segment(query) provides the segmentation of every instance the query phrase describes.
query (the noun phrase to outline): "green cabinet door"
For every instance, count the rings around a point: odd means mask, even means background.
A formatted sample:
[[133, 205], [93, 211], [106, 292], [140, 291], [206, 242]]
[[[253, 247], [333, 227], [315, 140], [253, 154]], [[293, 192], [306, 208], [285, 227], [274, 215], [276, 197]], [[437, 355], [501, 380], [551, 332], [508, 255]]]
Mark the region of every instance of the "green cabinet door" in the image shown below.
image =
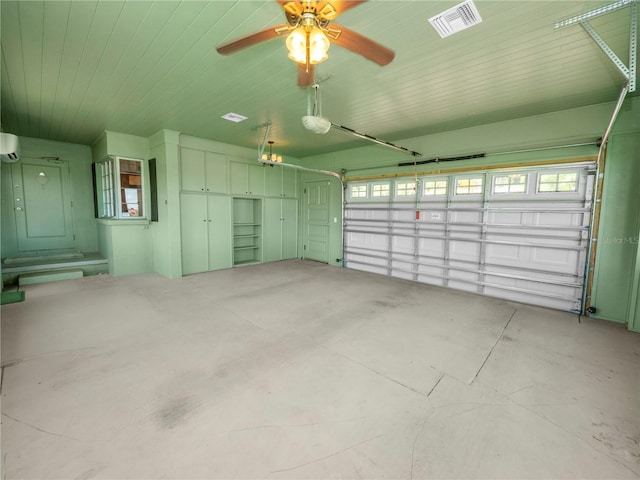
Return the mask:
[[181, 237], [182, 271], [183, 275], [207, 271], [209, 269], [208, 264], [208, 225], [206, 196], [196, 194], [182, 194], [180, 198], [181, 224]]
[[232, 229], [231, 198], [227, 196], [221, 196], [207, 195], [208, 225], [208, 246], [209, 270], [228, 268], [232, 267]]
[[298, 241], [297, 221], [298, 203], [296, 199], [287, 199], [265, 198], [264, 202], [264, 222], [263, 226], [264, 246], [264, 261], [275, 261], [285, 259], [296, 258]]
[[293, 168], [282, 167], [282, 197], [295, 198], [298, 196], [297, 179], [297, 171]]
[[265, 179], [266, 195], [272, 197], [282, 197], [282, 172], [284, 168], [280, 166], [274, 165], [269, 165], [264, 168], [265, 172]]
[[230, 185], [231, 193], [235, 194], [244, 195], [249, 194], [248, 183], [248, 173], [247, 164], [238, 162], [230, 162]]
[[265, 177], [266, 195], [274, 197], [286, 197], [293, 198], [297, 197], [297, 172], [294, 168], [279, 166], [267, 166], [265, 169]]
[[283, 199], [281, 213], [282, 211], [282, 254], [281, 259], [287, 259], [296, 258], [298, 253], [298, 199]]
[[203, 151], [186, 148], [181, 148], [180, 155], [181, 189], [187, 191], [205, 191], [205, 152]]
[[206, 152], [205, 163], [206, 191], [218, 193], [229, 193], [228, 178], [228, 165], [227, 156], [210, 152]]
[[264, 203], [264, 212], [263, 235], [264, 242], [263, 247], [263, 257], [265, 262], [282, 260], [282, 225], [281, 206], [282, 200], [278, 198], [265, 198]]
[[242, 195], [255, 195], [262, 196], [265, 192], [265, 167], [261, 164], [254, 165], [241, 162], [230, 162], [230, 179], [231, 193]]
[[258, 164], [256, 165], [247, 165], [248, 169], [248, 182], [249, 194], [254, 195], [258, 195], [262, 196], [265, 192], [265, 166], [262, 164]]

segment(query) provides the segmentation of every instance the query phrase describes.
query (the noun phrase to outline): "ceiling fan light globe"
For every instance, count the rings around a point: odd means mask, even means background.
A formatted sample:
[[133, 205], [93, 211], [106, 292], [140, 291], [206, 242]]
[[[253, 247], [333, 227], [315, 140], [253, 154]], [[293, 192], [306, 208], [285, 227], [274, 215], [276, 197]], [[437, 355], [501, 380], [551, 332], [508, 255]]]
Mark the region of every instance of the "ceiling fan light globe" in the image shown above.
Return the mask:
[[324, 33], [319, 27], [315, 26], [307, 33], [308, 27], [299, 27], [293, 30], [288, 36], [286, 40], [286, 45], [289, 52], [288, 57], [295, 62], [302, 64], [307, 64], [307, 41], [309, 42], [308, 49], [309, 56], [308, 60], [310, 64], [316, 64], [325, 61], [328, 57], [327, 52], [330, 46], [330, 41]]
[[289, 52], [288, 57], [292, 60], [299, 63], [306, 63], [306, 33], [302, 27], [298, 27], [289, 34], [286, 40], [286, 46]]
[[315, 64], [325, 61], [328, 57], [327, 52], [330, 46], [330, 42], [324, 33], [316, 26], [309, 35], [309, 49], [310, 63]]

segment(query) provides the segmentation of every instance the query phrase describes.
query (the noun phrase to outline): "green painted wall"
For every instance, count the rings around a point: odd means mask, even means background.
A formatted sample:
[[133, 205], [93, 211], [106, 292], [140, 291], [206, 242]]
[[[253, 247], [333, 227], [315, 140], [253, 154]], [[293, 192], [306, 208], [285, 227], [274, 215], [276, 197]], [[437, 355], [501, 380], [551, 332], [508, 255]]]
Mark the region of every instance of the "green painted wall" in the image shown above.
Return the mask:
[[170, 278], [177, 278], [181, 276], [180, 248], [179, 172], [178, 166], [179, 152], [179, 133], [167, 130], [162, 130], [149, 138], [150, 158], [156, 158], [157, 170], [158, 222], [151, 222], [151, 230], [153, 246], [153, 261], [154, 271]]
[[100, 252], [109, 260], [109, 273], [116, 276], [143, 273], [149, 273], [154, 271], [149, 222], [144, 220], [101, 220], [98, 224], [100, 243]]
[[636, 96], [626, 101], [614, 126], [608, 147], [605, 170], [603, 190], [600, 229], [598, 236], [593, 290], [591, 304], [596, 307], [596, 313], [592, 316], [620, 323], [628, 323], [630, 328], [640, 328], [636, 320], [637, 285], [636, 280], [640, 274], [637, 261], [640, 225], [640, 190], [638, 186], [640, 179], [640, 97]]
[[[135, 273], [145, 273], [154, 271], [154, 264], [153, 243], [149, 220], [109, 220], [97, 219], [99, 243], [99, 250], [109, 263], [109, 272], [115, 275], [123, 275]], [[91, 148], [93, 162], [102, 160], [108, 156], [119, 156], [144, 160], [149, 160], [149, 143], [148, 139], [116, 132], [107, 131], [95, 141]], [[150, 200], [150, 193], [148, 187], [145, 192], [145, 202], [148, 207]], [[145, 166], [146, 184], [148, 186], [148, 162]]]
[[[84, 252], [98, 251], [98, 240], [96, 223], [94, 218], [93, 203], [93, 193], [91, 167], [91, 150], [89, 146], [24, 137], [19, 138], [22, 158], [58, 157], [62, 160], [68, 162], [71, 187], [71, 198], [73, 203], [72, 214], [75, 235], [74, 248]], [[2, 163], [1, 186], [1, 234], [0, 255], [4, 258], [19, 255], [15, 220], [11, 168], [10, 164]]]

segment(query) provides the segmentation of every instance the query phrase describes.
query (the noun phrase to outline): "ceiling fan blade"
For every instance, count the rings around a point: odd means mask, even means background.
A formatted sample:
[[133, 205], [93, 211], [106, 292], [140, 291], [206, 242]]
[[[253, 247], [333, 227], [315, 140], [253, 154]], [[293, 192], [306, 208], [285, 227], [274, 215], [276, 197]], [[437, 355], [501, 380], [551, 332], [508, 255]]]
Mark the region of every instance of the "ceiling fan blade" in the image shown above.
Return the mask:
[[313, 64], [307, 65], [297, 63], [298, 71], [298, 86], [302, 87], [306, 87], [314, 84], [315, 79], [314, 66]]
[[345, 27], [332, 24], [332, 29], [341, 31], [340, 35], [336, 38], [331, 38], [332, 42], [342, 47], [352, 51], [382, 66], [389, 64], [395, 56], [395, 52], [372, 40]]
[[228, 55], [240, 50], [274, 38], [289, 32], [290, 26], [286, 24], [276, 26], [265, 29], [245, 36], [227, 43], [218, 46], [216, 49], [219, 54]]
[[318, 1], [316, 8], [319, 18], [327, 20], [334, 20], [339, 15], [350, 9], [355, 7], [367, 1], [365, 0], [332, 0], [324, 1]]

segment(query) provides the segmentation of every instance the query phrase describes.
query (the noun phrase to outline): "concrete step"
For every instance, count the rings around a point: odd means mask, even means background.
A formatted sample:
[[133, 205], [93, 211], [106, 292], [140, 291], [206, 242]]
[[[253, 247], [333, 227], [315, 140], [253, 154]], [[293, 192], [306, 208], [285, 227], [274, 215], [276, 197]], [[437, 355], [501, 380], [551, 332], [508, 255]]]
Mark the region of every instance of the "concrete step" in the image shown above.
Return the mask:
[[74, 269], [60, 270], [37, 272], [22, 274], [18, 277], [18, 285], [20, 286], [65, 280], [81, 278], [84, 276], [83, 269]]

